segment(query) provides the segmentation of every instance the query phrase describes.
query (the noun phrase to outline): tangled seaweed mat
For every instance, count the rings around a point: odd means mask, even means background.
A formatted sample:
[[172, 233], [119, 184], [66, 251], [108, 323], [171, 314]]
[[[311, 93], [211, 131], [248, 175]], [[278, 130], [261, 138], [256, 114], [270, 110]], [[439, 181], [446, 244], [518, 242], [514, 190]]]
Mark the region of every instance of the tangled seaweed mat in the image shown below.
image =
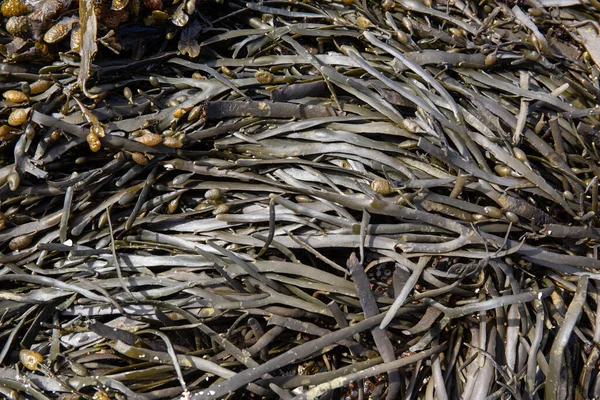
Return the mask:
[[[599, 107], [597, 2], [561, 1], [518, 2], [372, 1], [287, 1], [162, 4], [162, 14], [143, 7], [109, 37], [91, 2], [80, 0], [82, 49], [78, 55], [62, 42], [46, 47], [45, 65], [31, 49], [44, 48], [36, 39], [4, 38], [3, 90], [0, 165], [0, 276], [1, 344], [0, 391], [5, 397], [83, 399], [258, 398], [582, 399], [600, 396], [600, 300], [598, 245]], [[74, 11], [67, 1], [55, 18]], [[31, 48], [15, 53], [15, 41]]]

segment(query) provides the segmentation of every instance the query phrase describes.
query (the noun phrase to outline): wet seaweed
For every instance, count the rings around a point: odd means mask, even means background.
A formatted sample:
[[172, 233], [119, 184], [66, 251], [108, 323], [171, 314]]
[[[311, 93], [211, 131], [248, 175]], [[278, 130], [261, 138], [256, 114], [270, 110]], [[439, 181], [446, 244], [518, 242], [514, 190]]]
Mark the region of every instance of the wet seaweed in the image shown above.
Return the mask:
[[365, 399], [600, 398], [598, 214], [600, 61], [597, 1], [412, 1], [294, 1], [124, 0], [105, 1], [5, 0], [2, 4], [0, 135], [0, 338], [0, 393], [7, 398], [161, 399], [200, 398]]

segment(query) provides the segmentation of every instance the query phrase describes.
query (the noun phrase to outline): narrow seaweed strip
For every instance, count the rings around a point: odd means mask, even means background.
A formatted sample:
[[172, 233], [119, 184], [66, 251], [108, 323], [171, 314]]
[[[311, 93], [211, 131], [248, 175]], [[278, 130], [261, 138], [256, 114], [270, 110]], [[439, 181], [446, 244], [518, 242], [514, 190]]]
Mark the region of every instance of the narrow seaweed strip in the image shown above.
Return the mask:
[[[381, 363], [383, 358], [379, 357], [372, 357], [374, 358], [369, 358], [364, 361], [359, 361], [332, 371], [320, 372], [310, 376], [296, 376], [274, 377], [264, 381], [267, 382], [275, 382], [279, 384], [284, 388], [288, 389], [292, 389], [309, 384], [312, 385], [316, 385], [327, 382], [345, 375], [363, 370]], [[256, 383], [262, 384], [263, 380], [260, 380]]]
[[264, 245], [255, 258], [260, 258], [268, 249], [273, 240], [275, 233], [275, 224], [276, 220], [275, 205], [274, 199], [270, 197], [269, 204], [269, 232]]
[[12, 330], [5, 342], [1, 352], [0, 350], [0, 363], [4, 361], [4, 359], [10, 350], [10, 348], [18, 334], [21, 328], [25, 323], [30, 314], [37, 310], [39, 306], [38, 305], [34, 305], [24, 312], [16, 326], [12, 328]]
[[298, 204], [286, 199], [279, 195], [271, 194], [270, 197], [277, 203], [292, 211], [305, 215], [312, 218], [316, 218], [323, 221], [330, 223], [337, 226], [346, 227], [353, 227], [354, 223], [341, 218], [332, 216], [321, 212], [316, 211]]
[[347, 375], [319, 385], [300, 395], [294, 398], [296, 400], [304, 400], [313, 399], [329, 390], [344, 386], [351, 382], [377, 375], [382, 373], [394, 371], [417, 362], [428, 358], [435, 354], [438, 354], [446, 349], [447, 345], [440, 345], [415, 354], [389, 362], [370, 367], [358, 372]]
[[302, 240], [290, 232], [287, 232], [288, 236], [296, 243], [309, 252], [335, 269], [344, 273], [344, 274], [348, 274], [347, 270], [338, 264], [323, 255], [307, 243]]
[[20, 393], [25, 393], [31, 396], [37, 400], [50, 400], [50, 398], [45, 396], [45, 395], [33, 387], [28, 383], [23, 383], [16, 380], [11, 379], [2, 377], [0, 377], [0, 384], [4, 387], [13, 389], [18, 390], [17, 394]]
[[[174, 359], [167, 353], [132, 346], [118, 340], [112, 346], [112, 348], [119, 353], [135, 359], [145, 359], [149, 361], [156, 362], [163, 364], [173, 364]], [[184, 355], [175, 355], [178, 363], [186, 367], [193, 367], [202, 371], [206, 371], [225, 378], [236, 375], [233, 371], [224, 368], [213, 362], [200, 357]]]
[[[285, 328], [281, 326], [275, 326], [267, 331], [261, 336], [257, 340], [252, 346], [243, 350], [243, 352], [247, 352], [251, 356], [255, 355], [256, 353], [266, 351], [268, 355], [268, 345], [274, 340], [282, 333], [285, 332]], [[263, 361], [267, 361], [266, 357]]]
[[111, 250], [113, 258], [113, 262], [115, 263], [115, 267], [119, 281], [121, 285], [125, 292], [129, 295], [132, 300], [136, 300], [134, 296], [131, 292], [123, 278], [121, 267], [116, 252], [115, 246], [115, 242], [113, 230], [110, 214], [109, 208], [106, 208], [106, 212], [108, 223], [111, 242]]
[[582, 311], [587, 296], [587, 292], [589, 277], [585, 275], [579, 279], [576, 292], [569, 306], [562, 325], [552, 345], [550, 357], [548, 374], [546, 378], [545, 395], [545, 399], [558, 399], [562, 398], [559, 392], [564, 354], [566, 346]]
[[391, 46], [377, 39], [373, 33], [368, 31], [363, 33], [364, 37], [372, 44], [386, 51], [396, 58], [433, 87], [447, 101], [449, 108], [453, 111], [457, 125], [464, 125], [464, 120], [458, 106], [455, 101], [445, 88], [426, 71], [412, 60], [402, 54], [402, 53]]
[[[73, 198], [74, 190], [74, 185], [70, 185], [65, 191], [65, 195], [59, 228], [59, 237], [61, 243], [65, 243], [67, 239], [68, 229], [68, 223], [71, 211], [71, 207]], [[78, 176], [77, 172], [73, 172], [70, 178], [75, 178]]]
[[401, 291], [397, 296], [389, 310], [386, 313], [386, 315], [380, 325], [381, 330], [386, 328], [392, 320], [395, 315], [397, 310], [401, 307], [410, 294], [421, 275], [423, 271], [430, 261], [431, 257], [421, 257], [418, 262], [416, 268], [412, 271], [411, 275], [404, 285]]
[[380, 80], [389, 87], [397, 92], [402, 96], [435, 117], [441, 123], [446, 126], [457, 128], [456, 124], [451, 122], [438, 110], [432, 107], [410, 91], [406, 89], [398, 83], [385, 76], [363, 59], [355, 49], [347, 46], [343, 49], [348, 53], [349, 57], [359, 64], [364, 69], [376, 78]]
[[[379, 324], [383, 318], [385, 314], [379, 314], [373, 317], [368, 318], [346, 328], [339, 329], [321, 337], [297, 346], [274, 358], [260, 365], [253, 369], [243, 371], [226, 381], [217, 383], [208, 388], [205, 394], [212, 392], [213, 393], [201, 398], [209, 400], [218, 398], [223, 395], [232, 392], [245, 385], [257, 379], [266, 373], [270, 372], [303, 358], [307, 357], [323, 348], [336, 342], [371, 328]], [[402, 313], [407, 313], [409, 309], [401, 309], [397, 312]], [[203, 396], [196, 391], [191, 395], [196, 396]]]
[[546, 318], [543, 303], [539, 300], [534, 300], [533, 305], [535, 312], [535, 317], [536, 319], [531, 340], [531, 344], [527, 362], [527, 369], [526, 373], [527, 379], [527, 387], [529, 395], [533, 398], [536, 391], [537, 358], [539, 349], [543, 339], [545, 318]]
[[[439, 353], [432, 356], [432, 372], [433, 382], [435, 389], [435, 394], [437, 399], [442, 400], [448, 400], [448, 396], [442, 373], [441, 366], [440, 357]], [[432, 347], [437, 347], [438, 343], [434, 342]]]
[[166, 334], [162, 332], [152, 329], [148, 329], [137, 332], [138, 334], [149, 333], [153, 334], [161, 338], [165, 342], [169, 356], [170, 356], [177, 375], [180, 383], [182, 387], [184, 393], [188, 393], [187, 387], [181, 371], [181, 368], [174, 348], [170, 340]]
[[210, 241], [207, 241], [207, 245], [208, 245], [222, 254], [226, 257], [232, 260], [235, 264], [239, 266], [251, 276], [257, 280], [261, 282], [275, 290], [279, 292], [286, 293], [290, 292], [282, 286], [276, 282], [274, 282], [263, 275], [257, 270], [255, 266], [251, 264], [246, 262], [237, 256], [232, 252]]
[[141, 192], [135, 205], [125, 225], [125, 230], [130, 230], [141, 209], [142, 205], [145, 201], [150, 189], [155, 182], [158, 171], [158, 167], [156, 165], [151, 171], [144, 183]]
[[[288, 248], [284, 246], [276, 240], [271, 240], [271, 246], [278, 250], [287, 257], [291, 261], [296, 263], [300, 263], [300, 262], [294, 254]], [[267, 237], [263, 235], [256, 233], [251, 236], [256, 238], [265, 242], [267, 241]]]
[[515, 295], [509, 295], [463, 306], [452, 308], [446, 307], [430, 299], [423, 299], [423, 302], [436, 308], [443, 312], [448, 316], [453, 319], [468, 315], [476, 312], [489, 310], [497, 307], [521, 303], [525, 303], [530, 302], [537, 298], [540, 299], [548, 297], [556, 289], [553, 287], [540, 289], [537, 293], [531, 291], [525, 292]]
[[[513, 132], [512, 142], [514, 146], [518, 146], [520, 142], [523, 130], [527, 121], [527, 117], [529, 112], [529, 102], [526, 98], [522, 98], [520, 103], [520, 107], [516, 125], [514, 133]], [[529, 88], [529, 73], [526, 71], [520, 71], [520, 87], [526, 90], [530, 89]]]
[[360, 264], [363, 264], [365, 259], [364, 257], [365, 255], [365, 239], [367, 231], [367, 228], [369, 224], [370, 220], [370, 216], [367, 211], [363, 209], [361, 225], [360, 226], [360, 238], [359, 242], [360, 258]]
[[[354, 253], [352, 253], [347, 261], [347, 265], [359, 295], [359, 300], [366, 318], [377, 316], [380, 312], [370, 287], [369, 280], [362, 266]], [[377, 327], [371, 330], [371, 334], [382, 357], [385, 362], [392, 362], [395, 358], [394, 349], [390, 340], [383, 329]], [[386, 399], [391, 400], [396, 398], [400, 390], [400, 374], [396, 371], [388, 372], [389, 384], [388, 393]], [[389, 315], [394, 316], [391, 312]]]
[[82, 288], [76, 285], [65, 282], [52, 278], [33, 275], [17, 274], [12, 274], [8, 275], [0, 275], [0, 282], [11, 281], [34, 283], [37, 284], [52, 287], [69, 292], [78, 293], [86, 298], [104, 303], [107, 300], [102, 296], [97, 295], [90, 291]]
[[[194, 323], [200, 331], [210, 337], [212, 341], [223, 348], [237, 360], [252, 370], [259, 368], [259, 364], [250, 357], [246, 356], [241, 350], [228, 340], [220, 335], [188, 312], [178, 307], [167, 302], [146, 302], [148, 303], [161, 305], [171, 310], [180, 314], [190, 322]], [[266, 395], [267, 391], [261, 387], [248, 382], [250, 390], [260, 395]], [[190, 396], [202, 396], [204, 391], [197, 391], [192, 394], [190, 392]], [[201, 399], [210, 398], [205, 396]], [[240, 374], [234, 374], [233, 377], [234, 377]], [[267, 371], [262, 375], [267, 374], [268, 376]], [[180, 357], [187, 357], [185, 356], [177, 356]], [[201, 360], [205, 361], [204, 359], [200, 358]]]

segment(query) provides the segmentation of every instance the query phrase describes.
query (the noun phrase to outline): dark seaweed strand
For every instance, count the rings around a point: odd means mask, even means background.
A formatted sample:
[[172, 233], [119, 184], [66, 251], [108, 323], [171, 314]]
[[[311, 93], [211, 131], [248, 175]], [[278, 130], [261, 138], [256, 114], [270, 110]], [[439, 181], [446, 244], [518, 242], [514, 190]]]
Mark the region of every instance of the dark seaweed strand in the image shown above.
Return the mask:
[[[193, 392], [192, 395], [197, 396], [206, 396], [202, 398], [213, 399], [236, 390], [246, 384], [255, 380], [264, 374], [282, 367], [302, 358], [308, 357], [326, 346], [353, 335], [371, 328], [380, 323], [383, 318], [383, 314], [380, 314], [363, 320], [349, 327], [338, 330], [317, 339], [302, 344], [269, 361], [258, 366], [253, 369], [246, 370], [239, 373], [227, 381], [209, 387], [208, 391], [204, 390]], [[408, 312], [408, 309], [401, 309], [397, 312], [401, 314]]]
[[419, 361], [430, 357], [435, 354], [438, 354], [446, 349], [446, 345], [440, 345], [406, 357], [386, 363], [383, 363], [376, 366], [367, 368], [359, 372], [354, 373], [338, 378], [326, 383], [319, 385], [305, 393], [294, 398], [297, 399], [309, 399], [324, 393], [329, 390], [346, 385], [350, 382], [379, 374], [387, 371], [389, 375], [390, 372]]
[[[595, 290], [581, 302], [585, 318], [567, 330], [579, 298], [575, 282], [583, 276], [600, 280], [598, 253], [599, 110], [597, 1], [545, 0], [525, 5], [502, 2], [383, 1], [227, 2], [162, 1], [68, 2], [44, 0], [14, 19], [7, 7], [25, 2], [13, 0], [3, 3], [3, 61], [0, 70], [0, 266], [3, 350], [1, 394], [9, 398], [22, 388], [31, 397], [79, 393], [84, 397], [169, 398], [226, 382], [264, 363], [270, 365], [268, 374], [255, 376], [228, 396], [266, 397], [321, 394], [325, 397], [381, 397], [391, 383], [385, 371], [355, 383], [348, 380], [378, 354], [422, 354], [441, 343], [449, 348], [398, 369], [402, 397], [538, 398], [547, 376], [556, 396], [600, 397], [600, 380], [594, 372], [600, 327]], [[380, 310], [388, 313], [380, 321], [391, 347], [347, 335], [276, 368], [270, 361], [316, 338], [343, 330]], [[352, 282], [343, 263], [351, 252], [359, 253], [363, 283]], [[17, 358], [28, 354], [44, 360], [37, 370], [27, 370]], [[144, 337], [148, 330], [163, 331], [166, 339], [155, 343]], [[68, 50], [77, 30], [82, 34], [81, 48]], [[341, 387], [318, 386], [329, 375]], [[14, 21], [25, 21], [25, 32], [14, 32]], [[221, 375], [202, 370], [202, 359]], [[278, 388], [279, 378], [289, 378], [290, 387]], [[565, 376], [551, 372], [568, 364]], [[565, 360], [551, 353], [559, 345]], [[51, 44], [57, 31], [68, 35]]]
[[579, 280], [575, 294], [568, 308], [563, 324], [559, 330], [557, 335], [553, 342], [550, 354], [549, 367], [548, 374], [546, 378], [545, 395], [547, 399], [556, 399], [560, 398], [559, 393], [559, 388], [561, 384], [561, 377], [564, 353], [567, 344], [575, 326], [581, 314], [587, 295], [589, 277], [585, 274]]

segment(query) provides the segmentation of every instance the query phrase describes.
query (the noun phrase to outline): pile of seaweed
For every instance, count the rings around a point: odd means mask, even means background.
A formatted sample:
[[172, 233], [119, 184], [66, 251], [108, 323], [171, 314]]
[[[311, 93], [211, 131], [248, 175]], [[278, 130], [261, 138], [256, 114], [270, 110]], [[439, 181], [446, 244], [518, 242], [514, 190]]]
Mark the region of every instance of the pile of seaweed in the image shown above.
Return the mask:
[[266, 1], [138, 0], [5, 0], [2, 9], [0, 84], [4, 99], [0, 104], [0, 393], [8, 398], [61, 399], [279, 398], [284, 399], [541, 399], [600, 397], [600, 274], [598, 218], [600, 29], [598, 0], [570, 0], [423, 0]]

